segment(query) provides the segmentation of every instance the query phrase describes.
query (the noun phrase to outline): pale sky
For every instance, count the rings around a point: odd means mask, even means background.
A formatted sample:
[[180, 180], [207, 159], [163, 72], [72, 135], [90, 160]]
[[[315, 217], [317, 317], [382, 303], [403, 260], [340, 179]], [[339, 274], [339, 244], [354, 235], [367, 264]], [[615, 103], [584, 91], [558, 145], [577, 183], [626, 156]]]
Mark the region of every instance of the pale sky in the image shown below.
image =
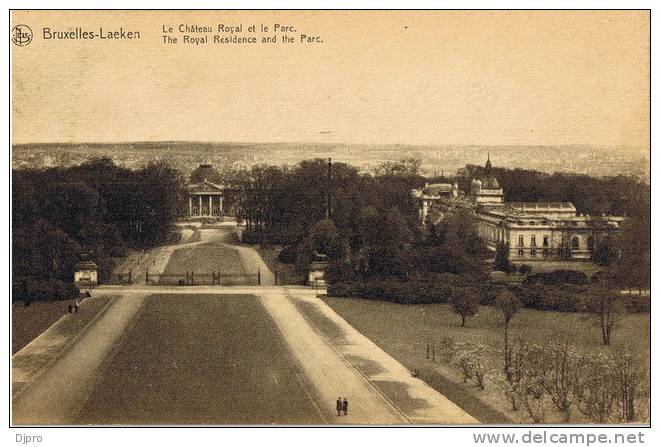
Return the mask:
[[[165, 140], [276, 142], [305, 142], [520, 145], [537, 144], [649, 145], [649, 12], [602, 12], [216, 12], [33, 12], [13, 12], [11, 24], [26, 24], [34, 31], [33, 43], [23, 47], [12, 46], [12, 142], [111, 142]], [[321, 36], [323, 44], [192, 45], [163, 45], [161, 26], [185, 23], [214, 26], [243, 24], [244, 34], [250, 24], [291, 24], [300, 33]], [[120, 29], [140, 31], [141, 39], [115, 42], [92, 40], [44, 41], [41, 29], [75, 30]]]

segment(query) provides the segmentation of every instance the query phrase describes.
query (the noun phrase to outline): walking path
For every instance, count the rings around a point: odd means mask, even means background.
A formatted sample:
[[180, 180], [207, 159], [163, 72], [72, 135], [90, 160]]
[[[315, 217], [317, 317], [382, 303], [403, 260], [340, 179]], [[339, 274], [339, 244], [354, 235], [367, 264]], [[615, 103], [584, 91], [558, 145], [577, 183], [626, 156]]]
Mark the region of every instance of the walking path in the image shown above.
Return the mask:
[[[110, 286], [94, 290], [95, 297], [110, 296], [121, 293], [121, 298], [115, 298], [109, 307], [50, 367], [13, 399], [13, 424], [71, 424], [101, 376], [112, 372], [103, 372], [104, 359], [111, 357], [113, 348], [140, 308], [146, 296], [158, 293], [185, 295], [220, 295], [256, 294], [270, 315], [309, 387], [309, 392], [327, 424], [471, 424], [477, 421], [422, 381], [411, 376], [408, 370], [357, 331], [314, 295], [315, 291], [303, 288], [263, 287], [254, 286], [236, 287], [201, 286], [192, 287], [136, 286], [130, 287]], [[338, 397], [347, 397], [349, 401], [349, 416], [336, 417], [335, 402]]]
[[[221, 295], [254, 294], [270, 315], [287, 348], [300, 370], [312, 400], [327, 423], [352, 424], [470, 424], [479, 422], [422, 381], [412, 377], [409, 371], [371, 341], [356, 330], [315, 295], [315, 291], [307, 288], [287, 288], [274, 286], [274, 277], [254, 248], [232, 245], [229, 239], [233, 229], [199, 229], [199, 241], [162, 247], [149, 253], [143, 266], [156, 273], [163, 271], [173, 251], [177, 249], [212, 242], [238, 251], [243, 266], [247, 274], [261, 273], [261, 286], [186, 286], [148, 286], [143, 283], [129, 286], [103, 286], [94, 290], [94, 298], [111, 298], [110, 303], [73, 336], [58, 339], [57, 323], [13, 357], [13, 383], [16, 387], [12, 401], [14, 424], [72, 424], [100, 379], [113, 371], [103, 371], [104, 364], [112, 355], [112, 349], [119, 345], [120, 338], [141, 308], [146, 297], [153, 294], [184, 295], [209, 295], [208, 299], [222, 299]], [[338, 397], [349, 398], [348, 416], [337, 417], [335, 402]]]
[[[264, 306], [271, 315], [306, 379], [311, 385], [313, 397], [325, 419], [328, 423], [350, 424], [408, 424], [406, 417], [369, 383], [354, 367], [335, 351], [332, 347], [297, 310], [294, 304], [285, 297], [284, 290], [280, 288], [260, 295]], [[347, 397], [349, 402], [349, 411], [347, 416], [337, 417], [335, 402], [338, 397]]]
[[[12, 398], [12, 423], [18, 425], [71, 424], [93, 390], [104, 360], [109, 355], [128, 325], [143, 303], [144, 295], [133, 295], [129, 298], [120, 297], [113, 300], [105, 311], [59, 356], [50, 367], [41, 373], [34, 381], [24, 388]], [[13, 357], [29, 355], [34, 348], [32, 342]]]
[[97, 297], [89, 298], [82, 300], [78, 312], [64, 315], [40, 335], [14, 354], [12, 358], [12, 396], [16, 395], [33, 381], [59, 358], [85, 331], [95, 321], [108, 309], [111, 301], [116, 292]]
[[297, 288], [287, 290], [288, 295], [299, 311], [307, 317], [319, 331], [323, 330], [327, 338], [342, 356], [365, 376], [366, 380], [387, 397], [410, 422], [417, 424], [469, 424], [479, 422], [444, 396], [419, 379], [412, 377], [411, 372], [370, 340], [355, 329], [324, 302], [317, 298], [313, 290]]

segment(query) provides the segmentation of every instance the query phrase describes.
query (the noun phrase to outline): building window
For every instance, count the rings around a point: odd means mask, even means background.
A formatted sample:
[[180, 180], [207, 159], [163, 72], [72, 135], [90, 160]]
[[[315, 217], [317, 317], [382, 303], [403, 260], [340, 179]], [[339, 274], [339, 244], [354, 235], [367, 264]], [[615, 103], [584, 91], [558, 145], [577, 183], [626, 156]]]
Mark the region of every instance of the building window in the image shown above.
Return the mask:
[[530, 256], [535, 257], [536, 257], [536, 251], [537, 250], [533, 249], [531, 250], [530, 251]]
[[519, 251], [518, 249], [518, 256], [520, 257], [524, 257], [524, 250], [520, 249]]
[[579, 242], [579, 238], [576, 236], [574, 236], [571, 241], [571, 248], [575, 250], [575, 249], [579, 249], [580, 245]]
[[543, 238], [543, 246], [545, 247], [549, 246], [549, 237], [546, 235], [544, 235]]
[[590, 252], [592, 252], [594, 251], [595, 243], [594, 238], [595, 237], [591, 236], [587, 239], [587, 247]]
[[548, 257], [549, 255], [549, 251], [548, 249], [544, 249], [543, 252], [543, 257]]
[[531, 235], [531, 244], [532, 246], [536, 246], [536, 240], [535, 235]]
[[518, 245], [521, 246], [525, 245], [524, 244], [524, 239], [523, 235], [519, 235], [518, 241]]

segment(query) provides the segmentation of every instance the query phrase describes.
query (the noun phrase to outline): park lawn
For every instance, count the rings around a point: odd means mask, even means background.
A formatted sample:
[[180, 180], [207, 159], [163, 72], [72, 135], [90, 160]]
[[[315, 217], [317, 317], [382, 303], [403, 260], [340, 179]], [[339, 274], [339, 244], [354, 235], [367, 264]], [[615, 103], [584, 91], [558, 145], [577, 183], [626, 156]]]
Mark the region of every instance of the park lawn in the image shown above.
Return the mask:
[[[35, 302], [26, 307], [20, 302], [12, 304], [12, 354], [16, 353], [45, 331], [61, 318], [68, 314], [68, 306], [74, 301], [70, 300]], [[79, 316], [60, 325], [63, 335], [75, 334], [101, 310], [111, 298], [107, 297], [94, 297], [85, 299], [81, 308]]]
[[190, 271], [200, 274], [211, 274], [216, 271], [226, 275], [244, 275], [245, 271], [242, 264], [239, 256], [236, 250], [221, 243], [215, 243], [211, 242], [178, 249], [173, 252], [163, 272], [164, 275], [179, 275], [185, 277], [186, 272]]
[[67, 313], [71, 300], [63, 301], [34, 302], [28, 306], [24, 306], [22, 302], [16, 302], [12, 304], [12, 354], [16, 353]]
[[158, 294], [148, 297], [143, 307], [118, 344], [115, 355], [109, 357], [89, 398], [80, 412], [76, 424], [135, 424], [139, 425], [176, 424], [321, 424], [323, 420], [282, 337], [268, 312], [255, 295], [188, 295], [183, 300], [181, 295]]
[[[484, 392], [475, 385], [464, 384], [458, 372], [443, 363], [439, 355], [441, 341], [446, 337], [453, 337], [456, 342], [471, 342], [484, 344], [502, 350], [502, 328], [501, 317], [497, 308], [490, 306], [481, 306], [478, 315], [468, 319], [466, 327], [460, 328], [460, 317], [452, 312], [448, 304], [408, 305], [355, 298], [324, 297], [325, 302], [354, 327], [391, 355], [410, 370], [417, 369], [423, 379], [432, 386], [479, 419], [479, 407], [485, 404], [503, 417], [481, 421], [488, 423], [528, 423], [532, 421], [523, 410], [510, 411], [507, 401], [494, 383], [488, 383]], [[523, 340], [527, 343], [543, 343], [548, 340], [564, 340], [567, 336], [580, 349], [587, 351], [600, 350], [605, 352], [622, 347], [633, 350], [646, 365], [650, 367], [650, 314], [629, 314], [614, 333], [611, 347], [603, 347], [599, 330], [582, 314], [522, 309], [512, 322], [511, 331], [511, 341]], [[545, 423], [565, 423], [563, 416], [549, 407]], [[426, 359], [426, 343], [436, 347], [436, 362]], [[575, 409], [569, 422], [574, 423], [591, 422]], [[495, 356], [492, 360], [496, 369], [502, 362]], [[644, 420], [648, 417], [647, 410], [642, 410]]]

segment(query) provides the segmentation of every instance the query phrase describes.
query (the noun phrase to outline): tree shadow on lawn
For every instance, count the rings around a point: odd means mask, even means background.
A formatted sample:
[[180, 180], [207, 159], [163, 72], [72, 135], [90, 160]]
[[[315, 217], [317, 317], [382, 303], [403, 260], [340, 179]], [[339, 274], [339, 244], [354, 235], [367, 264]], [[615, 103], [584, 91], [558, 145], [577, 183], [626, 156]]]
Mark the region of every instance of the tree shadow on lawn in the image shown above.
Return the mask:
[[318, 329], [336, 345], [346, 344], [347, 342], [344, 332], [339, 326], [320, 312], [313, 303], [297, 300], [294, 297], [295, 304], [309, 320], [311, 320]]
[[481, 400], [474, 396], [474, 390], [471, 390], [444, 377], [440, 374], [431, 369], [423, 368], [419, 372], [419, 378], [446, 397], [483, 424], [511, 424], [515, 422], [499, 411], [489, 406]]
[[399, 410], [409, 417], [415, 413], [415, 411], [430, 407], [424, 398], [413, 398], [408, 392], [408, 386], [402, 382], [382, 380], [373, 380], [372, 383], [385, 395], [392, 401], [394, 402]]

